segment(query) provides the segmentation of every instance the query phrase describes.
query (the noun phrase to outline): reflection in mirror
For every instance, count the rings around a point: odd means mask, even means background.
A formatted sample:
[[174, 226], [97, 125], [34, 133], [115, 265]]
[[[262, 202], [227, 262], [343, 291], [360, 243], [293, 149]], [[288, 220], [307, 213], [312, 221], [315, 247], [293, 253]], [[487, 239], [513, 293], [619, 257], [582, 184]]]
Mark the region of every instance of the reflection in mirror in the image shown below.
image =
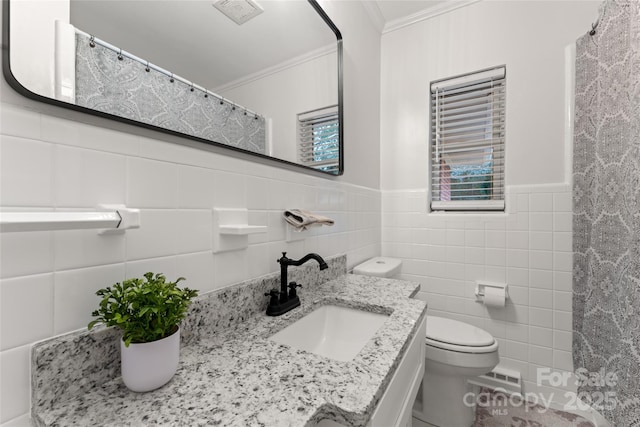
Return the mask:
[[175, 1], [159, 0], [129, 1], [95, 0], [5, 0], [5, 42], [9, 36], [9, 70], [5, 65], [5, 76], [14, 87], [26, 95], [50, 102], [176, 134], [185, 135], [203, 142], [218, 144], [335, 174], [342, 174], [342, 145], [341, 42], [339, 32], [315, 1], [245, 0]]

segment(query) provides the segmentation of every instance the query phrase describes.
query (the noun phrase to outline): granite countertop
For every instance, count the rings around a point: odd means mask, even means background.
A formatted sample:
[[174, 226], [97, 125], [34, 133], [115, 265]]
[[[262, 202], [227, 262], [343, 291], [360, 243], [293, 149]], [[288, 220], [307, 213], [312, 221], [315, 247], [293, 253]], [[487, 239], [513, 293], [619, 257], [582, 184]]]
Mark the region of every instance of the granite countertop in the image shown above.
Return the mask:
[[[180, 365], [176, 375], [167, 385], [149, 393], [135, 393], [128, 390], [119, 377], [76, 397], [34, 414], [34, 422], [38, 425], [85, 425], [118, 426], [129, 425], [312, 426], [325, 417], [349, 426], [361, 426], [366, 424], [387, 386], [426, 313], [425, 302], [409, 298], [420, 288], [418, 283], [346, 274], [317, 286], [304, 288], [299, 291], [302, 303], [300, 307], [280, 317], [257, 315], [225, 331], [200, 339], [181, 348]], [[391, 315], [385, 323], [352, 361], [340, 362], [278, 344], [267, 338], [321, 305], [340, 305]]]

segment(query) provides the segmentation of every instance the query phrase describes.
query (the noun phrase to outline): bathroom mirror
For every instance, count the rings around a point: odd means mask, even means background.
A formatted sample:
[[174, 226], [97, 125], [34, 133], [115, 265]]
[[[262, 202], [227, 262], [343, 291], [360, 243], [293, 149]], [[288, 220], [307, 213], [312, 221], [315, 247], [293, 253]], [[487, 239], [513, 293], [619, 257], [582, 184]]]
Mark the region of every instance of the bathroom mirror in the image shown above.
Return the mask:
[[343, 172], [342, 73], [342, 42], [340, 32], [315, 0], [148, 0], [126, 1], [99, 0], [3, 0], [3, 60], [5, 78], [14, 88], [25, 96], [45, 102], [247, 153], [336, 175]]

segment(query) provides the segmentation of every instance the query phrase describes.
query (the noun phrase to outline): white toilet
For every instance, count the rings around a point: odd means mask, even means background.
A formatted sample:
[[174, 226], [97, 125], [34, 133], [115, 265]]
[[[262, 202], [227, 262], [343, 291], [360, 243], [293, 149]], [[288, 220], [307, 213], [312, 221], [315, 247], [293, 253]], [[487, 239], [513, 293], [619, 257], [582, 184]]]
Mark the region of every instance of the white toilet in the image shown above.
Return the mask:
[[[462, 427], [471, 426], [475, 417], [475, 398], [468, 396], [465, 403], [465, 395], [473, 389], [466, 380], [490, 372], [499, 362], [498, 343], [490, 333], [464, 322], [433, 316], [427, 316], [425, 376], [422, 383], [422, 389], [413, 412], [414, 417], [433, 425], [441, 427]], [[355, 267], [353, 273], [381, 277], [394, 277], [400, 273], [402, 262], [398, 259], [379, 257], [369, 260]]]
[[414, 417], [431, 424], [441, 427], [461, 427], [471, 426], [475, 417], [475, 396], [464, 396], [473, 389], [466, 380], [490, 372], [499, 363], [498, 343], [490, 333], [464, 322], [433, 316], [427, 316], [426, 351], [425, 376], [423, 380], [421, 401], [414, 408]]

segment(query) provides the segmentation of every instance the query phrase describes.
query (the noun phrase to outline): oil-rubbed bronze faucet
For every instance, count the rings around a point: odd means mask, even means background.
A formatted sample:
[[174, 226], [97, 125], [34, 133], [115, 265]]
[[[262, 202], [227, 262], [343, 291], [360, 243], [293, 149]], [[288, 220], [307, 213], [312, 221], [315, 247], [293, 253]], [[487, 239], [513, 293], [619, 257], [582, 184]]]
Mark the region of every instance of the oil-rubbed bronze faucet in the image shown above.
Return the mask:
[[286, 252], [282, 252], [282, 257], [276, 261], [281, 265], [281, 290], [273, 289], [264, 295], [271, 297], [269, 305], [267, 308], [266, 314], [270, 316], [279, 316], [299, 306], [300, 300], [297, 294], [296, 287], [303, 287], [295, 282], [288, 283], [288, 266], [299, 266], [312, 259], [318, 262], [321, 271], [328, 268], [328, 266], [322, 257], [314, 253], [310, 253], [298, 260], [294, 260], [286, 257]]

